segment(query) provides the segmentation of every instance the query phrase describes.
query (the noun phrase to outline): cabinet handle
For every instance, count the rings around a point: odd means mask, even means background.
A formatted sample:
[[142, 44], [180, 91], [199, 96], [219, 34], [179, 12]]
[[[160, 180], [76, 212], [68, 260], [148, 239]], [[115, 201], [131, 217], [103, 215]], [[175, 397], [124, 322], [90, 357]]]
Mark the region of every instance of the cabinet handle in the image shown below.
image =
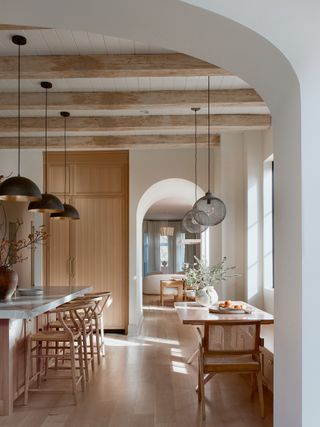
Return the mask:
[[67, 260], [67, 274], [69, 277], [71, 269], [71, 264], [70, 266], [71, 262], [71, 257], [68, 257]]
[[71, 275], [74, 279], [75, 275], [75, 267], [74, 263], [75, 265], [75, 259], [77, 258], [73, 257], [71, 261]]

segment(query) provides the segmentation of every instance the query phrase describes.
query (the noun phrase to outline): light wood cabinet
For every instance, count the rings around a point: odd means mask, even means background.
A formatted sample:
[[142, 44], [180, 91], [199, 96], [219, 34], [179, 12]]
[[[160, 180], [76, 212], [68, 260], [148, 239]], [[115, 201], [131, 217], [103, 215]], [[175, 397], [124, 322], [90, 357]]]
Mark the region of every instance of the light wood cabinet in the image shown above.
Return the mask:
[[[48, 231], [50, 235], [46, 252], [46, 276], [48, 285], [91, 285], [95, 291], [111, 291], [113, 295], [113, 303], [105, 312], [105, 329], [118, 329], [127, 331], [128, 321], [128, 168], [128, 152], [73, 152], [68, 154], [67, 201], [76, 207], [80, 214], [80, 221], [65, 221], [47, 220]], [[63, 192], [64, 175], [62, 166], [64, 159], [62, 152], [49, 153], [48, 160], [49, 181], [48, 186], [49, 191], [62, 198]]]

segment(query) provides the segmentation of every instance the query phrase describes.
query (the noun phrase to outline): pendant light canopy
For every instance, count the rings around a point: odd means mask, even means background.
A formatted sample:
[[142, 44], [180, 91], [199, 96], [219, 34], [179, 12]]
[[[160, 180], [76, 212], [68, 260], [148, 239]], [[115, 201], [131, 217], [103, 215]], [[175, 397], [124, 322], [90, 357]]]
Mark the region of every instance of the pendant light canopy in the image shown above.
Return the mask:
[[214, 196], [210, 190], [210, 170], [211, 166], [210, 151], [210, 78], [208, 75], [208, 190], [205, 196], [196, 201], [193, 207], [193, 215], [196, 221], [200, 224], [208, 226], [212, 226], [217, 225], [223, 221], [226, 215], [226, 208], [224, 202], [220, 199]]
[[[194, 233], [198, 234], [203, 232], [209, 227], [206, 225], [204, 225], [197, 222], [194, 216], [194, 212], [193, 209], [189, 211], [184, 215], [182, 222], [184, 229], [190, 233]], [[194, 169], [195, 178], [195, 201], [197, 201], [197, 112], [201, 109], [197, 107], [194, 107], [190, 110], [194, 111], [195, 131], [194, 139], [195, 141], [195, 166], [194, 164], [195, 170]]]
[[162, 227], [160, 227], [160, 235], [163, 236], [173, 236], [174, 234], [174, 227], [166, 226]]
[[20, 170], [21, 138], [20, 132], [21, 124], [20, 116], [21, 112], [21, 95], [20, 86], [21, 80], [20, 76], [21, 70], [20, 64], [21, 54], [21, 46], [25, 45], [27, 41], [25, 37], [18, 35], [16, 35], [11, 38], [13, 43], [18, 46], [18, 81], [17, 79], [18, 87], [18, 135], [18, 175], [7, 179], [0, 184], [0, 200], [23, 202], [41, 200], [41, 193], [37, 185], [29, 179], [20, 175]]
[[42, 199], [38, 201], [34, 201], [29, 204], [28, 210], [33, 212], [48, 213], [54, 213], [63, 212], [64, 208], [62, 202], [55, 196], [53, 194], [47, 193], [47, 184], [48, 174], [47, 170], [48, 158], [48, 141], [47, 137], [48, 121], [47, 115], [48, 105], [48, 89], [52, 89], [52, 83], [45, 81], [41, 82], [41, 87], [45, 89], [45, 159], [44, 182], [44, 192], [42, 195]]
[[63, 212], [53, 213], [50, 216], [50, 218], [62, 220], [79, 220], [80, 218], [79, 212], [78, 212], [76, 208], [71, 205], [66, 203], [66, 180], [67, 160], [66, 137], [66, 133], [67, 119], [70, 115], [70, 113], [64, 111], [59, 114], [64, 118], [64, 170], [65, 168], [64, 174], [65, 172], [64, 181], [64, 205], [63, 203], [64, 210]]

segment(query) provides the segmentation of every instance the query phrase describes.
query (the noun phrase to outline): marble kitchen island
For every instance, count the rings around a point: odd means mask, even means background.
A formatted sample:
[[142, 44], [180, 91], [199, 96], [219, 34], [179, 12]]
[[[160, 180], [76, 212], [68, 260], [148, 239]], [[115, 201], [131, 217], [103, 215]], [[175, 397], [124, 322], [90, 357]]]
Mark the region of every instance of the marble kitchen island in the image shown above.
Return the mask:
[[24, 377], [26, 345], [26, 338], [28, 334], [34, 332], [40, 327], [44, 327], [46, 322], [46, 317], [44, 313], [76, 298], [91, 290], [91, 286], [72, 286], [66, 287], [60, 286], [44, 288], [43, 294], [39, 296], [14, 296], [10, 302], [0, 302], [0, 415], [9, 415], [12, 413], [14, 401], [24, 390]]

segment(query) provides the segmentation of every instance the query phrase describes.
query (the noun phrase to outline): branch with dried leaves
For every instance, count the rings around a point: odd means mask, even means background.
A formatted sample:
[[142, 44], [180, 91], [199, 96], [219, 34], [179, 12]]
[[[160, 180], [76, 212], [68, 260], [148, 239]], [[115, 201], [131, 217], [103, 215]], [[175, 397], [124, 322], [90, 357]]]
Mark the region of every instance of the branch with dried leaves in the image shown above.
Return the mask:
[[23, 223], [21, 219], [16, 219], [16, 229], [12, 240], [6, 238], [6, 231], [7, 229], [5, 211], [3, 207], [5, 222], [5, 231], [0, 241], [0, 268], [5, 268], [9, 269], [15, 264], [25, 261], [27, 258], [23, 252], [24, 249], [31, 248], [40, 243], [44, 241], [48, 238], [48, 234], [45, 230], [44, 226], [39, 227], [38, 229], [28, 235], [27, 238], [21, 239], [17, 239], [18, 232], [21, 227]]

